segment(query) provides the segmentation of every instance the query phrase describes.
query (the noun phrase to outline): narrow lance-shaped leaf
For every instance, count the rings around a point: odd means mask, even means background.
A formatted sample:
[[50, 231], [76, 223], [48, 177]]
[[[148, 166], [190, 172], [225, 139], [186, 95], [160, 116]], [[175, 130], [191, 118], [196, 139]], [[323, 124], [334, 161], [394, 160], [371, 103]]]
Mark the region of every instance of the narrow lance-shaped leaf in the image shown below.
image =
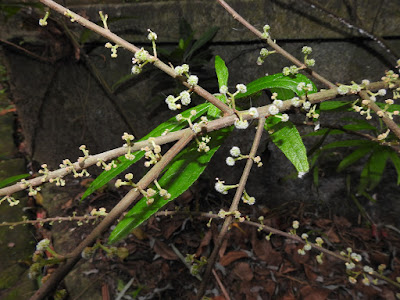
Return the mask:
[[360, 183], [358, 190], [360, 192], [367, 188], [371, 190], [376, 187], [379, 183], [382, 177], [386, 164], [389, 154], [385, 147], [378, 145], [374, 147], [374, 150], [365, 166], [364, 167], [361, 174]]
[[12, 176], [5, 179], [1, 181], [0, 182], [0, 188], [2, 188], [10, 184], [20, 180], [26, 178], [30, 176], [30, 174], [21, 174], [13, 176]]
[[188, 147], [179, 153], [167, 167], [165, 173], [158, 181], [162, 188], [167, 189], [171, 196], [169, 199], [164, 199], [157, 194], [154, 198], [154, 202], [149, 206], [146, 202], [146, 198], [142, 198], [125, 216], [114, 229], [109, 238], [109, 243], [112, 243], [123, 238], [129, 234], [131, 230], [138, 226], [147, 219], [161, 209], [164, 205], [173, 200], [185, 191], [197, 180], [204, 170], [214, 154], [218, 149], [228, 135], [232, 130], [232, 126], [210, 134], [211, 140], [209, 143], [210, 150], [206, 153], [197, 151], [198, 146], [196, 142], [192, 142]]
[[[82, 196], [81, 200], [85, 199], [89, 195], [106, 184], [112, 179], [125, 170], [130, 166], [139, 160], [144, 156], [144, 151], [134, 151], [135, 159], [133, 160], [129, 160], [124, 157], [126, 156], [120, 156], [118, 159], [119, 163], [116, 168], [112, 168], [111, 170], [107, 171], [103, 171], [91, 184]], [[145, 140], [151, 137], [157, 137], [159, 136], [168, 129], [171, 132], [180, 130], [187, 126], [187, 122], [183, 121], [178, 122], [175, 117], [174, 117], [163, 123], [158, 126], [152, 131], [144, 137], [139, 140], [140, 141]], [[196, 115], [191, 119], [196, 119], [206, 113], [209, 108], [211, 104], [209, 103], [205, 103], [195, 107], [182, 112], [182, 116], [186, 118], [190, 116], [190, 110], [196, 110]]]
[[300, 135], [296, 127], [290, 121], [286, 122], [279, 122], [281, 121], [274, 118], [268, 118], [264, 128], [268, 131], [273, 130], [274, 132], [270, 134], [271, 138], [274, 143], [284, 154], [290, 161], [294, 166], [299, 173], [307, 173], [309, 170], [309, 166], [306, 149], [304, 145]]
[[338, 166], [337, 171], [340, 172], [363, 157], [365, 156], [372, 151], [372, 149], [369, 145], [367, 146], [361, 147], [357, 149], [343, 159]]

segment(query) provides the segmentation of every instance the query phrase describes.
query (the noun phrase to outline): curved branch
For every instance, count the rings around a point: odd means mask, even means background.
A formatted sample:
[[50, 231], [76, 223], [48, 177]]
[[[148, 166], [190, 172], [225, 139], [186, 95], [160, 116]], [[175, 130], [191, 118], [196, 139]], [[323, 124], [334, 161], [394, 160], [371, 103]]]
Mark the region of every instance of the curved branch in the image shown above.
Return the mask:
[[276, 51], [283, 56], [302, 69], [305, 69], [309, 74], [329, 88], [333, 88], [336, 86], [325, 78], [319, 74], [308, 67], [303, 63], [282, 48], [278, 45], [270, 38], [265, 39], [262, 35], [263, 34], [247, 21], [240, 15], [230, 6], [223, 0], [217, 0], [224, 9], [230, 13], [233, 17], [235, 19], [245, 26], [248, 29], [261, 39], [265, 41]]

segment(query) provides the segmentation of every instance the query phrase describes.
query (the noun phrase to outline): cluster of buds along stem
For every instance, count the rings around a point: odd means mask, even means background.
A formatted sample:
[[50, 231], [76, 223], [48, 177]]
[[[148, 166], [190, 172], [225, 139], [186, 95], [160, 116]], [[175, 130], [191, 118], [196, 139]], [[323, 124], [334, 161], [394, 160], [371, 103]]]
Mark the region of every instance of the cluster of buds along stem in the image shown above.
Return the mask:
[[32, 184], [24, 179], [22, 179], [19, 184], [21, 188], [29, 190], [28, 191], [28, 195], [31, 196], [36, 196], [37, 194], [41, 189], [41, 187], [40, 186], [35, 188], [35, 187], [32, 186]]
[[77, 172], [74, 166], [70, 160], [69, 159], [65, 159], [65, 161], [64, 159], [61, 165], [60, 163], [60, 168], [65, 168], [68, 173], [72, 172], [73, 173], [73, 177], [77, 178], [80, 177], [86, 176], [86, 177], [90, 176], [90, 175], [86, 169], [82, 169], [81, 172]]
[[161, 151], [161, 146], [156, 144], [154, 138], [149, 138], [149, 142], [152, 144], [152, 148], [151, 148], [148, 146], [141, 148], [142, 151], [145, 151], [145, 158], [148, 160], [144, 162], [145, 167], [149, 167], [152, 165], [156, 164], [162, 158]]
[[141, 48], [141, 49], [137, 51], [132, 59], [132, 63], [133, 65], [131, 71], [132, 74], [140, 74], [143, 68], [147, 63], [152, 62], [154, 61], [154, 57], [153, 59], [148, 52], [149, 51], [144, 50], [144, 48]]
[[268, 49], [264, 48], [263, 47], [260, 51], [259, 57], [257, 59], [257, 65], [262, 65], [267, 57], [272, 54], [276, 53], [276, 51], [269, 51]]
[[240, 222], [244, 222], [245, 221], [245, 217], [241, 216], [240, 210], [239, 212], [238, 210], [232, 211], [226, 211], [222, 209], [220, 209], [219, 213], [218, 211], [218, 216], [221, 218], [226, 218], [228, 216], [233, 216], [236, 220]]
[[308, 46], [304, 46], [302, 49], [302, 53], [304, 54], [304, 63], [307, 67], [311, 67], [315, 66], [315, 60], [313, 59], [309, 59], [308, 57], [312, 52], [312, 48]]
[[[250, 158], [250, 155], [242, 155], [241, 152], [240, 148], [236, 146], [233, 146], [230, 151], [231, 156], [228, 156], [226, 159], [226, 164], [229, 166], [234, 166], [236, 162], [236, 161]], [[264, 164], [262, 164], [260, 156], [255, 156], [257, 157], [251, 157], [251, 158], [255, 164], [256, 163], [258, 167], [260, 167]]]
[[4, 197], [0, 199], [0, 205], [5, 201], [7, 201], [8, 202], [10, 206], [14, 206], [19, 204], [20, 201], [15, 199], [14, 197], [7, 195], [5, 196]]
[[134, 144], [133, 142], [134, 138], [134, 136], [125, 132], [124, 133], [122, 137], [122, 141], [123, 139], [126, 143], [123, 146], [128, 148], [126, 155], [125, 153], [125, 158], [129, 160], [133, 160], [135, 159], [135, 155], [132, 152], [132, 148]]
[[228, 87], [226, 85], [222, 85], [219, 90], [221, 94], [225, 96], [226, 99], [229, 106], [235, 110], [236, 109], [235, 100], [235, 96], [239, 94], [240, 93], [245, 93], [247, 92], [247, 88], [246, 85], [242, 84], [237, 84], [236, 86], [236, 90], [233, 94], [228, 91]]

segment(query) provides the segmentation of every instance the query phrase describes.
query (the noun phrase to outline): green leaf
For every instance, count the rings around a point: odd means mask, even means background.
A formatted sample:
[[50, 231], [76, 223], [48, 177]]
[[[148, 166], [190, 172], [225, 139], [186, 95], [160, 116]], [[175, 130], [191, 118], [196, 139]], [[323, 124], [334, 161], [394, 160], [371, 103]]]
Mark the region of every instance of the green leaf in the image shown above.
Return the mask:
[[354, 131], [367, 130], [377, 130], [376, 127], [373, 126], [364, 120], [360, 120], [362, 121], [355, 124], [351, 124], [345, 125], [344, 124], [343, 129]]
[[228, 86], [228, 82], [229, 72], [224, 61], [220, 56], [216, 56], [215, 59], [215, 69], [218, 80], [219, 88], [224, 85], [227, 86]]
[[179, 153], [167, 167], [165, 172], [162, 177], [158, 180], [159, 184], [171, 194], [171, 199], [164, 199], [157, 194], [154, 198], [154, 202], [149, 207], [146, 203], [146, 198], [143, 198], [129, 211], [112, 232], [109, 238], [109, 243], [113, 243], [127, 236], [131, 231], [158, 211], [165, 205], [180, 195], [190, 187], [201, 175], [214, 154], [218, 149], [230, 132], [232, 131], [233, 127], [231, 127], [219, 130], [210, 134], [211, 140], [209, 144], [210, 149], [207, 153], [197, 152], [198, 144], [194, 141], [185, 149]]
[[[392, 112], [398, 110], [400, 110], [400, 104], [393, 104], [389, 106], [387, 110], [388, 112]], [[375, 104], [376, 104], [382, 109], [384, 109], [386, 105], [387, 104], [380, 102], [375, 102]]]
[[348, 101], [325, 101], [321, 103], [320, 104], [320, 110], [326, 111], [333, 110], [341, 110], [345, 107], [346, 107], [346, 109], [344, 110], [348, 110], [349, 107], [347, 107], [346, 106], [350, 106], [348, 105], [352, 103]]
[[30, 174], [20, 174], [18, 175], [12, 176], [0, 181], [0, 188], [2, 188], [10, 184], [18, 181], [22, 179], [26, 178], [30, 176]]
[[290, 121], [286, 122], [281, 122], [279, 118], [272, 118], [268, 118], [264, 127], [267, 131], [272, 130], [274, 131], [270, 136], [275, 145], [278, 147], [291, 162], [294, 166], [298, 172], [302, 172], [307, 173], [309, 170], [309, 165], [307, 157], [306, 149], [304, 145], [300, 135], [296, 127]]
[[369, 141], [363, 140], [346, 140], [342, 141], [339, 141], [333, 142], [324, 146], [323, 145], [323, 150], [335, 148], [344, 147], [360, 146], [364, 146], [368, 145], [373, 146], [376, 144], [374, 143]]
[[[210, 105], [210, 106], [207, 113], [208, 118], [211, 120], [218, 118], [221, 114], [221, 110], [215, 106], [214, 105]], [[214, 96], [222, 102], [225, 103], [227, 102], [226, 97], [225, 95], [216, 95]]]
[[318, 91], [314, 83], [303, 74], [297, 74], [295, 77], [285, 76], [281, 73], [276, 74], [267, 76], [259, 78], [247, 84], [247, 92], [242, 94], [238, 94], [235, 98], [237, 99], [249, 96], [257, 92], [265, 89], [278, 88], [282, 88], [290, 90], [294, 93], [300, 96], [304, 95], [306, 93], [303, 91], [298, 91], [297, 86], [300, 82], [304, 82], [307, 84], [312, 84], [313, 88], [309, 93], [314, 93]]
[[190, 59], [190, 58], [194, 53], [208, 42], [211, 41], [219, 29], [219, 27], [215, 27], [215, 26], [211, 28], [198, 39], [193, 45], [190, 50], [184, 57], [184, 59], [185, 61]]
[[336, 129], [323, 128], [316, 131], [311, 132], [303, 136], [304, 137], [317, 136], [324, 135], [328, 132], [329, 136], [330, 135], [344, 134], [345, 132], [341, 130], [337, 129]]
[[292, 90], [284, 88], [272, 88], [269, 90], [273, 93], [277, 93], [278, 95], [277, 99], [284, 100], [292, 99], [295, 95], [295, 94]]
[[370, 190], [376, 187], [379, 183], [382, 177], [383, 172], [385, 168], [389, 153], [386, 148], [379, 145], [374, 147], [374, 150], [365, 166], [364, 167], [361, 174], [360, 183], [358, 190], [360, 193], [368, 187]]
[[394, 151], [390, 151], [389, 154], [389, 155], [394, 166], [396, 170], [398, 176], [397, 181], [397, 185], [400, 185], [400, 158], [398, 154]]
[[[143, 151], [139, 151], [132, 153], [136, 156], [134, 160], [129, 160], [124, 157], [126, 156], [120, 156], [118, 159], [119, 163], [116, 168], [114, 168], [108, 171], [103, 171], [91, 184], [82, 196], [81, 201], [98, 189], [105, 185], [113, 178], [125, 170], [134, 163], [143, 157], [144, 153]], [[139, 140], [140, 141], [145, 140], [151, 137], [157, 137], [159, 136], [168, 129], [171, 132], [180, 130], [187, 126], [187, 122], [185, 121], [178, 122], [175, 117], [174, 117], [161, 124], [148, 134], [144, 137]], [[194, 109], [198, 113], [191, 119], [193, 120], [198, 118], [207, 112], [211, 104], [209, 103], [204, 103], [192, 108], [191, 108], [181, 113], [184, 118], [190, 117], [190, 112]]]
[[370, 145], [362, 147], [361, 147], [354, 151], [343, 159], [338, 166], [337, 171], [340, 172], [344, 169], [363, 157], [372, 151], [372, 149]]

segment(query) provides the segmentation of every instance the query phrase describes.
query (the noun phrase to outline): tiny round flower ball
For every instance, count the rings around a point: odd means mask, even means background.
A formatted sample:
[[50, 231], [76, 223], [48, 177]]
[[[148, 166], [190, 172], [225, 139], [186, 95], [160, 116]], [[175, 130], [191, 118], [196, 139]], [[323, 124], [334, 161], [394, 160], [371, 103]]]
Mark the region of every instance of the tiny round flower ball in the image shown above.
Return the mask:
[[195, 75], [190, 75], [187, 81], [190, 86], [194, 86], [198, 84], [198, 77]]
[[386, 90], [385, 89], [382, 89], [378, 90], [378, 95], [383, 96], [387, 95], [386, 94]]
[[294, 229], [298, 229], [299, 227], [299, 223], [296, 219], [294, 222], [293, 220], [292, 226]]
[[265, 48], [262, 48], [260, 51], [260, 55], [264, 57], [268, 56], [269, 55], [269, 51]]
[[306, 251], [310, 251], [311, 249], [311, 245], [310, 244], [306, 244], [304, 247], [305, 252]]
[[305, 85], [306, 87], [305, 82], [300, 82], [297, 86], [297, 90], [300, 91], [302, 91], [305, 87]]
[[181, 103], [184, 105], [186, 105], [190, 104], [191, 100], [190, 93], [187, 91], [183, 91], [180, 93], [181, 99]]
[[178, 67], [174, 67], [176, 68], [174, 69], [177, 75], [182, 75], [183, 74], [183, 70], [182, 66], [176, 66]]
[[175, 101], [175, 97], [173, 95], [169, 95], [165, 100], [166, 103], [169, 104], [176, 102]]
[[258, 110], [254, 107], [251, 107], [248, 111], [249, 114], [255, 118], [258, 118], [259, 116]]
[[371, 82], [367, 79], [363, 79], [365, 80], [362, 80], [362, 85], [369, 85], [370, 83]]
[[286, 114], [282, 114], [281, 120], [283, 121], [281, 122], [287, 122], [289, 120], [289, 116]]
[[267, 24], [263, 26], [263, 31], [266, 32], [270, 30], [270, 26]]
[[237, 90], [241, 93], [246, 93], [247, 91], [247, 87], [243, 84], [237, 84], [236, 86]]
[[232, 157], [227, 157], [226, 160], [226, 164], [229, 166], [234, 166], [235, 164], [235, 159]]
[[305, 110], [309, 110], [311, 106], [311, 102], [307, 101], [303, 103], [303, 107]]
[[281, 108], [283, 104], [283, 102], [284, 101], [280, 100], [277, 99], [273, 101], [273, 105], [278, 106], [276, 107]]
[[337, 89], [337, 90], [340, 95], [344, 95], [348, 93], [349, 91], [349, 87], [344, 85], [340, 85]]
[[240, 148], [236, 146], [233, 146], [230, 151], [230, 153], [233, 157], [237, 157], [240, 156], [241, 152], [240, 153]]
[[182, 67], [183, 73], [185, 73], [189, 72], [189, 65], [188, 64], [184, 64], [180, 67]]
[[36, 246], [36, 250], [38, 251], [42, 251], [46, 250], [50, 243], [50, 240], [48, 239], [42, 239], [41, 242], [40, 240]]
[[249, 125], [247, 120], [242, 120], [236, 119], [234, 123], [234, 126], [238, 129], [247, 129]]
[[176, 119], [179, 123], [183, 118], [184, 117], [180, 114], [179, 113], [176, 117]]
[[226, 85], [222, 85], [219, 90], [221, 94], [226, 94], [228, 91], [228, 87]]
[[220, 181], [217, 181], [215, 184], [215, 188], [217, 192], [224, 194], [227, 194], [228, 193], [225, 188], [224, 184]]
[[154, 41], [157, 40], [157, 35], [156, 33], [151, 31], [150, 29], [149, 32], [148, 37], [147, 35], [148, 40]]
[[134, 65], [131, 70], [131, 73], [135, 75], [140, 74], [142, 70], [141, 67], [137, 66], [139, 65]]
[[301, 238], [305, 240], [308, 238], [308, 234], [304, 233], [301, 235]]
[[247, 204], [250, 205], [254, 205], [255, 203], [255, 197], [249, 197], [247, 201]]
[[133, 174], [132, 173], [128, 173], [125, 175], [125, 179], [128, 180], [132, 180], [133, 178]]
[[278, 107], [274, 105], [270, 105], [269, 109], [268, 107], [268, 111], [271, 115], [275, 115], [279, 113], [279, 111]]
[[302, 53], [308, 55], [312, 53], [312, 48], [308, 46], [304, 46], [302, 49]]
[[299, 107], [301, 103], [300, 99], [297, 97], [295, 97], [291, 99], [292, 105], [296, 107]]

